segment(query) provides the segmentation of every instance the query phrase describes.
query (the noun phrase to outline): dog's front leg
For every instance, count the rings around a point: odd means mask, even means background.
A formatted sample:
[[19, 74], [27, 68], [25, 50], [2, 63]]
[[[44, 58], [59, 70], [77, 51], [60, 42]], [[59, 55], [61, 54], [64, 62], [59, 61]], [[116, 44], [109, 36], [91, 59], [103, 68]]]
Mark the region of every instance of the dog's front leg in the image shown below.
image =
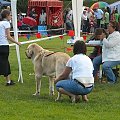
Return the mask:
[[52, 96], [54, 95], [54, 78], [53, 77], [49, 77], [49, 95]]
[[40, 95], [41, 82], [41, 77], [37, 75], [35, 75], [36, 85], [36, 91], [33, 95], [35, 96]]

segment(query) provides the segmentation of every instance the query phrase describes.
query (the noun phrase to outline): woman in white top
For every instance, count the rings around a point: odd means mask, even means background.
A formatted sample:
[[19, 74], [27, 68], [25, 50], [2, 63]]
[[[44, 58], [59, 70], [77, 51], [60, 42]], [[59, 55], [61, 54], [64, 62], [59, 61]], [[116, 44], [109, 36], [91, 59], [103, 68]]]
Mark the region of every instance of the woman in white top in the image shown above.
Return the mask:
[[120, 33], [118, 31], [118, 24], [114, 21], [110, 21], [107, 27], [109, 34], [109, 35], [106, 39], [106, 35], [103, 33], [99, 36], [100, 40], [101, 40], [103, 45], [102, 46], [102, 55], [100, 55], [94, 58], [93, 61], [94, 68], [93, 75], [96, 76], [101, 64], [102, 64], [102, 68], [107, 78], [108, 82], [108, 83], [113, 84], [117, 82], [117, 73], [114, 72], [112, 68], [116, 66], [116, 65], [120, 65]]
[[[88, 101], [87, 96], [87, 94], [91, 92], [93, 88], [94, 81], [93, 74], [93, 65], [91, 59], [87, 56], [86, 55], [86, 46], [84, 42], [85, 41], [76, 41], [73, 47], [73, 51], [74, 55], [72, 58], [70, 58], [66, 65], [66, 67], [62, 74], [55, 80], [57, 90], [62, 94], [68, 95], [72, 100], [72, 102], [76, 102], [79, 98], [78, 95], [82, 95], [82, 97], [84, 101]], [[69, 79], [69, 75], [72, 74], [72, 79]]]
[[17, 43], [15, 44], [20, 45], [20, 42], [15, 41], [11, 36], [10, 33], [10, 22], [9, 22], [11, 19], [11, 14], [9, 10], [6, 9], [2, 11], [1, 14], [2, 21], [0, 21], [0, 75], [4, 75], [4, 77], [5, 77], [7, 81], [6, 85], [9, 86], [9, 85], [13, 85], [14, 83], [10, 78], [11, 71], [10, 68], [9, 59], [8, 61], [9, 53], [9, 44], [8, 40], [10, 40], [12, 42]]
[[101, 35], [101, 40], [103, 40], [103, 45], [102, 49], [103, 47], [102, 54], [102, 61], [103, 65], [102, 66], [103, 70], [105, 73], [107, 77], [108, 83], [113, 83], [113, 84], [117, 81], [117, 77], [114, 73], [112, 69], [114, 67], [117, 65], [120, 65], [120, 33], [118, 31], [118, 26], [117, 22], [113, 21], [110, 21], [109, 25], [108, 23], [108, 27], [109, 35], [107, 39], [106, 39], [104, 35], [102, 37]]

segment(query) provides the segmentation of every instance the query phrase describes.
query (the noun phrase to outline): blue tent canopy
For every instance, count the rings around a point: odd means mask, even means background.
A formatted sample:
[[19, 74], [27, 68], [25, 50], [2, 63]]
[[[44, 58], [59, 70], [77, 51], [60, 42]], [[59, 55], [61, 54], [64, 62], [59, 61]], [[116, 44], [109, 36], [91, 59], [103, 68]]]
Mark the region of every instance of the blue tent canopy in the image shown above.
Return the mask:
[[6, 1], [4, 0], [0, 0], [0, 7], [5, 6], [11, 6], [11, 2]]
[[119, 15], [120, 13], [120, 1], [113, 3], [109, 5], [110, 9], [112, 10], [117, 8]]

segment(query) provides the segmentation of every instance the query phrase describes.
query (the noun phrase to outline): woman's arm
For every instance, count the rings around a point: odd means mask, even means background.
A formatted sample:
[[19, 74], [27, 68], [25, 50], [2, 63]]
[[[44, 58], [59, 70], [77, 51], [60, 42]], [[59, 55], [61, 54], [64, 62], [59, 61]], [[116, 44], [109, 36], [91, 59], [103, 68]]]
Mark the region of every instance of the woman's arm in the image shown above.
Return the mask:
[[16, 45], [21, 45], [21, 43], [16, 41], [11, 37], [10, 33], [10, 29], [8, 27], [6, 30], [7, 39], [14, 43], [18, 44]]
[[56, 78], [54, 82], [56, 84], [58, 81], [63, 80], [68, 78], [70, 73], [71, 73], [72, 69], [70, 67], [66, 67], [61, 75]]

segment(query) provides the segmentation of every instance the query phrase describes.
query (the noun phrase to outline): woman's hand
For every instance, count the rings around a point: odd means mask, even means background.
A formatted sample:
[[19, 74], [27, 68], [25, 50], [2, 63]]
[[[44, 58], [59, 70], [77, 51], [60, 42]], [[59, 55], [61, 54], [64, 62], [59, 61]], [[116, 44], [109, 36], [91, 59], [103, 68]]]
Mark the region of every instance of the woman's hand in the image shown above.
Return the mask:
[[15, 43], [20, 46], [21, 46], [21, 43], [19, 42]]
[[56, 84], [58, 82], [55, 78], [54, 84]]
[[62, 75], [60, 75], [56, 78], [54, 82], [55, 84], [59, 81], [62, 80], [67, 79], [72, 70], [70, 67], [66, 67], [61, 74]]

